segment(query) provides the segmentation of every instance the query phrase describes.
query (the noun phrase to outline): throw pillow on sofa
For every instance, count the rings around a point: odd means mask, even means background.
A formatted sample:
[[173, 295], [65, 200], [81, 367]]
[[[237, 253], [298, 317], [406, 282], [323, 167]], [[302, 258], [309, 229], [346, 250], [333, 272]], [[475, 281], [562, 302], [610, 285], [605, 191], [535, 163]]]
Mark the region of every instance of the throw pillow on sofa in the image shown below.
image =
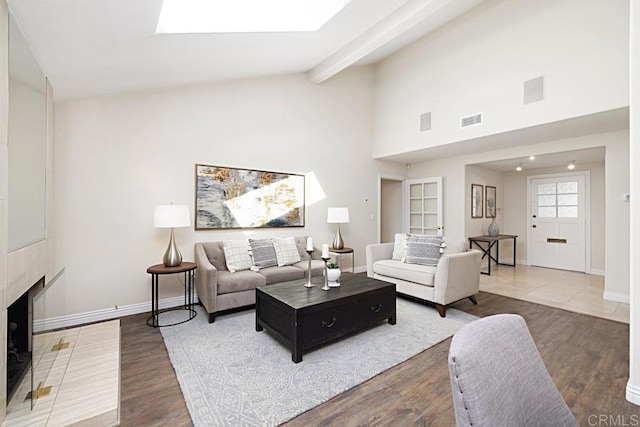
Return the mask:
[[223, 246], [227, 268], [231, 273], [238, 271], [251, 269], [252, 264], [249, 252], [250, 247], [247, 239], [243, 239], [241, 240], [223, 240]]
[[394, 250], [393, 248], [392, 259], [395, 260], [402, 261], [406, 256], [407, 233], [396, 233], [395, 235]]
[[418, 264], [428, 266], [437, 266], [441, 253], [442, 238], [431, 236], [421, 236], [409, 235], [407, 238], [407, 252], [405, 262], [411, 264]]
[[251, 250], [252, 263], [251, 270], [256, 271], [262, 268], [277, 266], [278, 264], [276, 253], [272, 239], [249, 239]]
[[273, 238], [273, 246], [276, 252], [277, 264], [279, 266], [291, 265], [300, 262], [301, 260], [295, 240], [293, 237], [289, 237], [285, 238]]

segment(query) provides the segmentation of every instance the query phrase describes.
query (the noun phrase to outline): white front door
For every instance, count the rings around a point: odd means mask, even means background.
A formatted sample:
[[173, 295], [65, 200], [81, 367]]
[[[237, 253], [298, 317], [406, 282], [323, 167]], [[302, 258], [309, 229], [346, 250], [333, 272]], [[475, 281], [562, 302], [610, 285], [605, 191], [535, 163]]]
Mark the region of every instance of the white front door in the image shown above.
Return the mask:
[[557, 176], [545, 178], [531, 178], [529, 182], [530, 207], [529, 230], [529, 236], [531, 240], [529, 258], [529, 264], [537, 266], [585, 272], [586, 264], [586, 176], [582, 174]]
[[406, 225], [409, 225], [405, 231], [414, 234], [418, 234], [443, 236], [442, 177], [430, 177], [432, 178], [415, 179], [406, 181], [406, 189], [408, 205]]

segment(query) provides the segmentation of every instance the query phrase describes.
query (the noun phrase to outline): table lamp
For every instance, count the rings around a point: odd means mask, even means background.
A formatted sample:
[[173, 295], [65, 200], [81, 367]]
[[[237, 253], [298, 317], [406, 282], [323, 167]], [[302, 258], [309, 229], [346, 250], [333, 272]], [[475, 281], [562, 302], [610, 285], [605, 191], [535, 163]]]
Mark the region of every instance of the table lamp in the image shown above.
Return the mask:
[[338, 224], [335, 238], [333, 242], [333, 249], [344, 249], [344, 243], [340, 231], [340, 223], [349, 223], [349, 213], [348, 208], [344, 207], [332, 207], [328, 208], [327, 223], [334, 223]]
[[182, 264], [182, 256], [175, 243], [174, 234], [174, 228], [181, 227], [186, 227], [190, 226], [190, 217], [187, 205], [172, 205], [162, 205], [156, 206], [154, 218], [154, 227], [159, 228], [171, 228], [171, 232], [169, 245], [163, 257], [163, 262], [166, 267], [173, 267]]

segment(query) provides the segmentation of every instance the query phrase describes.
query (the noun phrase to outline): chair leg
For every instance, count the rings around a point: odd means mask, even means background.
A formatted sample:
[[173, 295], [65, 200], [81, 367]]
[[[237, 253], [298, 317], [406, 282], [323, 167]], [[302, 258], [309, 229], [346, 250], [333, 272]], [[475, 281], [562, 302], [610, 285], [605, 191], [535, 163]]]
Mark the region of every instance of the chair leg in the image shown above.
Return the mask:
[[471, 302], [475, 305], [479, 304], [478, 303], [477, 300], [475, 296], [470, 296], [468, 297]]
[[437, 310], [440, 316], [440, 317], [444, 318], [445, 316], [445, 310], [446, 310], [444, 306], [440, 304], [435, 304]]
[[216, 313], [209, 313], [208, 320], [209, 323], [214, 323], [216, 315]]

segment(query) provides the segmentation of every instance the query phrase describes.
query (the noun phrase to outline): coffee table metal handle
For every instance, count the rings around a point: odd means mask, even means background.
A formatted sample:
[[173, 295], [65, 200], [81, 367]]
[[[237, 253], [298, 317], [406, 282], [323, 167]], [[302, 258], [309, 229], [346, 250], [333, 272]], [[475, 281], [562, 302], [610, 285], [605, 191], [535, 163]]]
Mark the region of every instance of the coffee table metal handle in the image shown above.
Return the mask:
[[380, 303], [376, 306], [372, 306], [370, 307], [372, 311], [376, 313], [380, 311], [382, 307], [382, 304]]
[[325, 320], [322, 321], [322, 325], [327, 328], [332, 328], [330, 327], [334, 326], [336, 319], [334, 316], [330, 322], [328, 322]]

